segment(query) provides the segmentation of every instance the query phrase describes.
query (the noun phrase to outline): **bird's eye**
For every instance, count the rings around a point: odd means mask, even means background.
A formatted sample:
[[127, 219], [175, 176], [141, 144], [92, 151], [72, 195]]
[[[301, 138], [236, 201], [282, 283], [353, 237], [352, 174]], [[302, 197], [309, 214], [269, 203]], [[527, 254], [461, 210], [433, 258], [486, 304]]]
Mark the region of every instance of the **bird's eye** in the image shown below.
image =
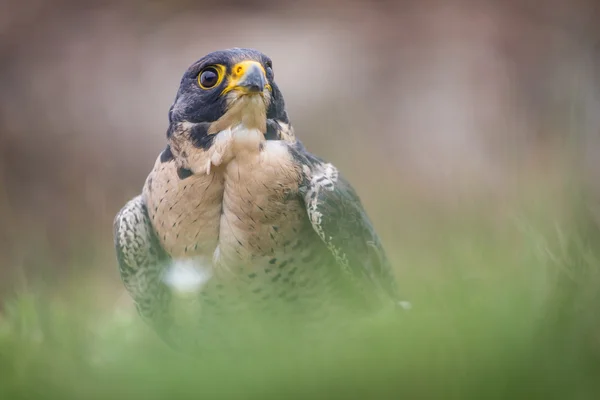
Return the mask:
[[220, 77], [219, 72], [216, 68], [212, 67], [208, 67], [203, 70], [200, 74], [198, 78], [198, 82], [201, 88], [205, 89], [209, 89], [213, 87], [220, 81]]

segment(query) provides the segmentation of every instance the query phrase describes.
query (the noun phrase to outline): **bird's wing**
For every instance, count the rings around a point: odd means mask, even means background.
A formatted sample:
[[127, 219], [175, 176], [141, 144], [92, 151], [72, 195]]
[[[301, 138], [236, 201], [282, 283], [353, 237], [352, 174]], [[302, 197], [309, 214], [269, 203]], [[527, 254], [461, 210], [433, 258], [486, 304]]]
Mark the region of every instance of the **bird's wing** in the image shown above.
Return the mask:
[[151, 224], [142, 196], [137, 196], [128, 202], [117, 214], [114, 221], [114, 238], [120, 276], [126, 288], [132, 297], [142, 318], [161, 333], [163, 325], [167, 323], [168, 309], [171, 294], [168, 288], [162, 280], [162, 274], [170, 258], [161, 246]]
[[376, 291], [394, 302], [398, 302], [398, 290], [389, 260], [356, 192], [347, 180], [343, 178], [334, 166], [306, 152], [303, 147], [299, 147], [295, 155], [303, 166], [304, 178], [301, 189], [308, 215], [314, 229], [333, 255], [338, 265], [348, 277], [364, 289]]

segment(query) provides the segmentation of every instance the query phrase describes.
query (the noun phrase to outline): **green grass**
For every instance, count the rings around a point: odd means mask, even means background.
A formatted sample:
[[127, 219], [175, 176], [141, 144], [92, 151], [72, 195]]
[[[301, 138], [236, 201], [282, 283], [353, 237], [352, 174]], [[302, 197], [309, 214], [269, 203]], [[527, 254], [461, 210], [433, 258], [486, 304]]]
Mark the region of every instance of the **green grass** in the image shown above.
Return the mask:
[[566, 218], [562, 222], [532, 213], [507, 218], [500, 230], [478, 219], [461, 218], [430, 226], [419, 240], [399, 240], [393, 254], [401, 286], [414, 308], [399, 315], [384, 314], [359, 319], [343, 327], [333, 323], [307, 334], [246, 316], [227, 330], [238, 333], [235, 348], [209, 345], [210, 350], [198, 357], [173, 352], [160, 342], [131, 309], [100, 311], [82, 291], [65, 291], [59, 296], [34, 287], [21, 291], [6, 303], [0, 322], [0, 399], [174, 399], [195, 398], [218, 399], [366, 399], [375, 398], [514, 399], [591, 399], [600, 398], [598, 383], [600, 339], [598, 251], [599, 236], [585, 215]]

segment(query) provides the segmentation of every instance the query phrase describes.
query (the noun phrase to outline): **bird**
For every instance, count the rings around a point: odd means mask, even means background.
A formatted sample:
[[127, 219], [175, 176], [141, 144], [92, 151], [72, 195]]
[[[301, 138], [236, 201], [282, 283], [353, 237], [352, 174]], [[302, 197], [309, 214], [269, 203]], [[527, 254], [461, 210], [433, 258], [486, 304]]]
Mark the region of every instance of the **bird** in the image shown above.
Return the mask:
[[[164, 332], [174, 325], [178, 304], [171, 282], [178, 281], [191, 284], [190, 296], [200, 326], [213, 323], [219, 315], [237, 315], [241, 309], [278, 309], [285, 313], [315, 314], [324, 309], [338, 310], [394, 304], [399, 302], [398, 287], [389, 259], [355, 189], [334, 165], [309, 152], [297, 137], [289, 118], [281, 91], [275, 81], [272, 59], [260, 51], [246, 48], [232, 48], [211, 52], [192, 64], [184, 73], [174, 100], [169, 110], [166, 146], [160, 153], [139, 194], [125, 204], [114, 219], [113, 232], [120, 276], [141, 317], [158, 331]], [[191, 266], [202, 273], [173, 274], [173, 265]]]

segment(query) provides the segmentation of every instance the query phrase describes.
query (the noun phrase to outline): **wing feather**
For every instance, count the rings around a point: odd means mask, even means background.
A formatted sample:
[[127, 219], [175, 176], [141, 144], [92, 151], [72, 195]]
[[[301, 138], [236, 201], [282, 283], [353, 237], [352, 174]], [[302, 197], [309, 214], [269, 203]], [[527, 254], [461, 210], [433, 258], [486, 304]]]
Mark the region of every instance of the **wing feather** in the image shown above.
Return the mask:
[[115, 245], [120, 276], [126, 288], [132, 297], [139, 313], [144, 320], [161, 332], [167, 321], [171, 293], [163, 282], [162, 277], [165, 267], [171, 259], [160, 245], [152, 226], [142, 196], [137, 196], [125, 205], [116, 216], [113, 224]]
[[376, 292], [395, 302], [398, 302], [398, 290], [390, 263], [379, 238], [355, 190], [339, 172], [336, 167], [306, 152], [303, 147], [298, 147], [296, 156], [303, 166], [305, 178], [301, 188], [309, 219], [315, 231], [329, 249], [341, 270], [363, 289]]

